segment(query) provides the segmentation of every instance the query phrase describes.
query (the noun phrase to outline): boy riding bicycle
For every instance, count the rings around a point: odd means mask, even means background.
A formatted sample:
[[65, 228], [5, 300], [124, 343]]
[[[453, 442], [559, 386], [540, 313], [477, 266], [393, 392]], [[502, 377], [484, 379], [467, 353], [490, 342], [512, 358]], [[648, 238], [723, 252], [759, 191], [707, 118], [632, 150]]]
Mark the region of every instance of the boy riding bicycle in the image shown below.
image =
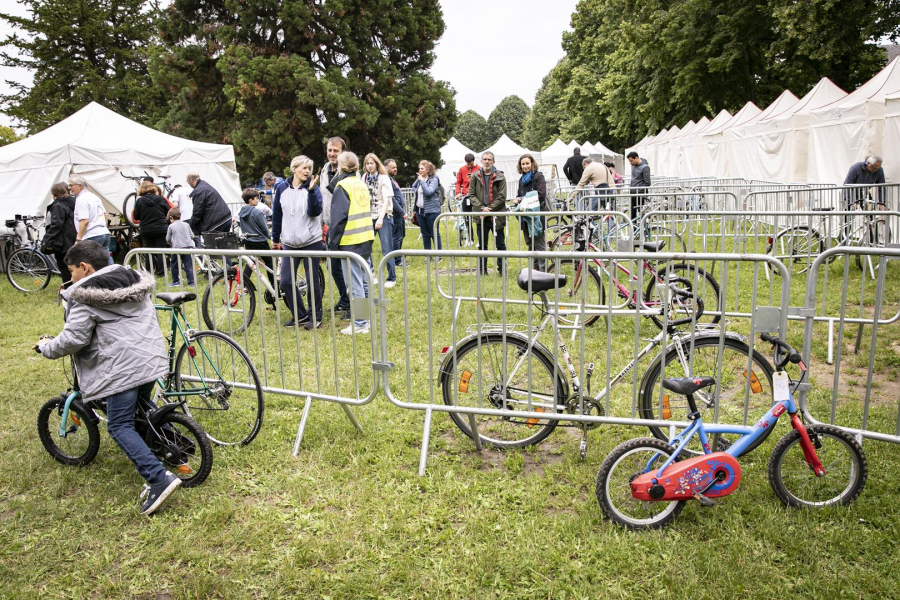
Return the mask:
[[76, 244], [66, 253], [64, 261], [72, 275], [72, 286], [61, 293], [66, 303], [64, 330], [53, 339], [42, 339], [34, 349], [44, 356], [53, 359], [73, 354], [80, 389], [85, 400], [106, 398], [107, 430], [112, 438], [134, 464], [147, 483], [140, 497], [147, 495], [140, 512], [146, 516], [156, 511], [182, 482], [156, 459], [134, 427], [134, 419], [137, 403], [152, 404], [151, 394], [155, 380], [167, 374], [168, 368], [165, 346], [150, 297], [155, 284], [154, 277], [117, 265], [108, 265], [108, 254], [104, 247], [92, 241], [83, 241]]

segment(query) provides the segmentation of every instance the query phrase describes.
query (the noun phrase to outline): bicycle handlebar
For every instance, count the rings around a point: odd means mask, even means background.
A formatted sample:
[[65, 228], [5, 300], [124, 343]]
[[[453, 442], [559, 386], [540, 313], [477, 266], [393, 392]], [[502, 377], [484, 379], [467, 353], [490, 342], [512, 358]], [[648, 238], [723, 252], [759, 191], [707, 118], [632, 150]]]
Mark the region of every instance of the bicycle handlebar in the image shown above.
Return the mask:
[[[772, 344], [775, 349], [775, 361], [778, 369], [783, 369], [789, 362], [800, 366], [802, 370], [806, 370], [805, 366], [802, 362], [802, 358], [799, 352], [785, 342], [781, 340], [776, 336], [764, 333], [760, 334], [761, 339]], [[778, 360], [779, 350], [784, 351], [784, 359]]]

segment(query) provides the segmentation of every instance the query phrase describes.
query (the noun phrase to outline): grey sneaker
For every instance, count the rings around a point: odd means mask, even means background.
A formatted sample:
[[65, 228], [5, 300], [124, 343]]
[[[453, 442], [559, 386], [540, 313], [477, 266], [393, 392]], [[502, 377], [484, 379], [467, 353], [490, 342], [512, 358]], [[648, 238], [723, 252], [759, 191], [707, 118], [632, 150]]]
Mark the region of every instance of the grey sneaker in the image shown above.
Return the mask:
[[165, 480], [161, 483], [153, 486], [145, 485], [140, 497], [144, 501], [139, 514], [145, 515], [149, 515], [157, 511], [163, 505], [166, 500], [176, 489], [182, 485], [182, 480], [168, 471]]

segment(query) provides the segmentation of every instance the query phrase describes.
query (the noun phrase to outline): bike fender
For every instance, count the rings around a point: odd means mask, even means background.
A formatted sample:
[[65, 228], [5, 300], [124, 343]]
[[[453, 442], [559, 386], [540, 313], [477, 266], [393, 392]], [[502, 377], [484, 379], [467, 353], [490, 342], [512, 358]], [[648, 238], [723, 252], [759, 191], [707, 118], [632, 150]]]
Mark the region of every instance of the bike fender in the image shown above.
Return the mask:
[[167, 403], [149, 412], [147, 418], [150, 423], [155, 426], [161, 421], [163, 417], [172, 412], [179, 409], [183, 406], [184, 402], [179, 402]]

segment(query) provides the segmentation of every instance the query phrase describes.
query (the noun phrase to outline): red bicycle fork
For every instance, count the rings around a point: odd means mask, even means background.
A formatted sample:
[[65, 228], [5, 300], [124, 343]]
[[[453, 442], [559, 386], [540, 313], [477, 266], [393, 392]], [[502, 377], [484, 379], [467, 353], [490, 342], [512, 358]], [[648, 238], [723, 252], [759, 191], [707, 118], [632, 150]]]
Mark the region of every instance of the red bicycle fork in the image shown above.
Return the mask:
[[798, 431], [800, 438], [800, 443], [807, 463], [818, 477], [823, 477], [825, 474], [825, 470], [815, 451], [815, 449], [808, 434], [807, 430], [797, 413], [790, 415], [793, 428]]

